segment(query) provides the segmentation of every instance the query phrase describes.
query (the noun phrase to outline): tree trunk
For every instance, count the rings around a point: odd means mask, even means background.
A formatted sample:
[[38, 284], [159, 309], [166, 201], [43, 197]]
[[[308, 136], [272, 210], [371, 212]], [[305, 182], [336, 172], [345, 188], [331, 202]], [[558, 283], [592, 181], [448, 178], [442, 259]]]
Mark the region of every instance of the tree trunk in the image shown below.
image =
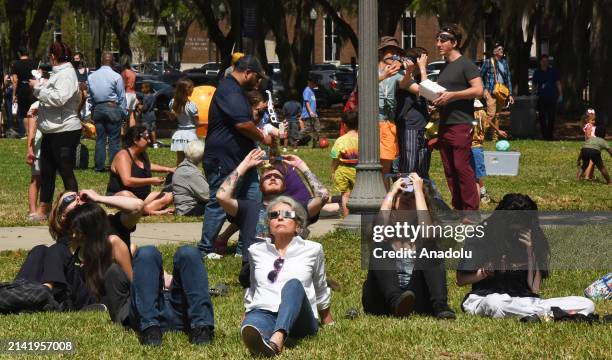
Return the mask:
[[590, 82], [590, 91], [591, 103], [597, 112], [597, 125], [609, 127], [611, 123], [612, 111], [612, 101], [610, 101], [609, 89], [612, 82], [612, 74], [609, 68], [609, 61], [604, 61], [612, 58], [612, 47], [610, 43], [612, 36], [612, 27], [609, 20], [612, 19], [612, 8], [607, 0], [593, 0], [590, 43], [591, 45], [590, 57], [591, 61]]
[[386, 36], [394, 36], [399, 22], [406, 8], [411, 1], [397, 0], [383, 0], [378, 2], [378, 27], [379, 37]]
[[38, 48], [40, 38], [47, 20], [54, 4], [54, 0], [47, 0], [39, 2], [34, 16], [27, 32], [28, 36], [28, 47], [32, 53], [33, 56]]
[[[349, 39], [353, 47], [356, 54], [358, 53], [358, 47], [359, 41], [357, 35], [351, 26], [343, 19], [339, 16], [337, 11], [333, 7], [327, 0], [315, 0], [325, 11], [328, 16], [332, 17], [332, 18], [340, 36], [344, 40]], [[314, 35], [314, 28], [313, 30], [313, 37]]]
[[10, 33], [9, 38], [10, 56], [10, 60], [17, 58], [19, 47], [23, 45], [27, 45], [25, 28], [26, 24], [25, 14], [29, 1], [6, 1], [5, 6], [7, 17], [9, 21], [9, 28]]

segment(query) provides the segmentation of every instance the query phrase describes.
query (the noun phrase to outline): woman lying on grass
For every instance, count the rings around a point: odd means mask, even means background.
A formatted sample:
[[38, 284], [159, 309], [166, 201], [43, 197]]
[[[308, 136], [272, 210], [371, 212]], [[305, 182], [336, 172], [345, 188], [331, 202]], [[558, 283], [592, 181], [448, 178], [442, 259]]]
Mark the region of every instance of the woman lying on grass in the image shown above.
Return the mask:
[[537, 207], [534, 201], [526, 195], [512, 193], [505, 195], [490, 218], [484, 222], [484, 236], [480, 238], [473, 238], [466, 240], [464, 248], [472, 251], [472, 259], [462, 259], [457, 270], [457, 284], [461, 286], [472, 284], [472, 291], [466, 295], [461, 307], [467, 314], [487, 316], [498, 318], [509, 316], [520, 316], [524, 321], [535, 322], [539, 321], [539, 316], [552, 315], [551, 307], [558, 307], [566, 312], [587, 315], [594, 311], [594, 305], [591, 300], [578, 296], [569, 296], [543, 300], [538, 295], [543, 279], [548, 278], [549, 252], [548, 240], [539, 225]]
[[321, 244], [303, 239], [298, 235], [307, 220], [307, 214], [303, 207], [290, 197], [280, 196], [269, 204], [267, 210], [268, 225], [271, 239], [251, 245], [248, 249], [250, 272], [250, 288], [246, 289], [245, 300], [246, 313], [241, 330], [242, 339], [252, 354], [272, 357], [280, 354], [288, 337], [297, 339], [318, 333], [319, 319], [324, 324], [334, 323], [330, 309], [331, 292], [326, 283], [324, 255]]
[[[66, 192], [59, 195], [51, 211], [49, 222], [49, 230], [56, 243], [49, 247], [42, 245], [34, 247], [29, 253], [16, 278], [46, 285], [52, 292], [56, 300], [64, 310], [81, 310], [86, 306], [97, 302], [103, 293], [100, 289], [104, 272], [114, 260], [131, 278], [130, 232], [134, 231], [136, 223], [141, 216], [143, 204], [141, 200], [133, 198], [100, 196], [92, 190], [84, 190], [79, 193], [73, 192]], [[118, 208], [118, 212], [108, 215], [97, 203]]]
[[[367, 278], [363, 286], [362, 301], [365, 313], [377, 315], [391, 315], [404, 318], [413, 312], [432, 315], [439, 319], [455, 319], [455, 314], [448, 305], [447, 294], [446, 273], [443, 259], [422, 259], [417, 256], [404, 258], [384, 258], [377, 255], [385, 251], [395, 252], [405, 250], [415, 251], [415, 255], [420, 253], [422, 249], [436, 250], [436, 243], [434, 238], [419, 238], [415, 241], [396, 239], [391, 239], [377, 243], [371, 253]], [[429, 188], [416, 173], [412, 173], [407, 177], [401, 177], [393, 184], [380, 209], [386, 225], [406, 222], [411, 225], [431, 225], [433, 219], [429, 198]]]

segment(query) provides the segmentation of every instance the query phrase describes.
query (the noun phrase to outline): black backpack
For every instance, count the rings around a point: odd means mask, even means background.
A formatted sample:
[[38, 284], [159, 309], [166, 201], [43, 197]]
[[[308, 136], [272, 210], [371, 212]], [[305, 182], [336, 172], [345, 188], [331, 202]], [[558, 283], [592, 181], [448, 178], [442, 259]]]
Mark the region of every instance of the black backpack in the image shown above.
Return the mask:
[[75, 163], [75, 168], [78, 169], [87, 169], [89, 165], [89, 152], [85, 144], [81, 143], [80, 142], [77, 146], [76, 150]]
[[51, 290], [46, 286], [42, 284], [30, 282], [22, 279], [18, 279], [14, 282], [10, 283], [0, 283], [0, 313], [5, 314], [26, 312], [49, 311], [59, 310], [60, 306], [55, 300]]

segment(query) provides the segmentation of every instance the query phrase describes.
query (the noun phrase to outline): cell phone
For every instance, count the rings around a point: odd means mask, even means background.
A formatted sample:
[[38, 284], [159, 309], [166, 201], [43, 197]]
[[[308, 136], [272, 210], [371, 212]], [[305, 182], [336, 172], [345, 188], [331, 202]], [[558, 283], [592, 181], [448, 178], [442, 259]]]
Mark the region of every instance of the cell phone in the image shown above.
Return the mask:
[[[275, 159], [273, 160], [280, 161], [281, 161], [285, 159], [281, 156], [277, 156], [273, 158]], [[264, 160], [268, 160], [269, 162], [270, 158], [267, 156], [265, 156], [261, 159]]]
[[404, 182], [405, 186], [401, 186], [400, 189], [404, 192], [414, 192], [414, 187], [412, 181], [409, 177], [402, 177], [403, 180], [404, 178]]

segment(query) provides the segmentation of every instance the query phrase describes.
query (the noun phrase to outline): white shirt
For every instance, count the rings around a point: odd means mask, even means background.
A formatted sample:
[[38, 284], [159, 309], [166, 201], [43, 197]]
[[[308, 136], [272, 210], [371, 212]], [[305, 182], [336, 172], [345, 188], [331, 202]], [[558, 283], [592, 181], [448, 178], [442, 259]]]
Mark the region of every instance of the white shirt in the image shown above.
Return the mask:
[[250, 264], [250, 288], [246, 289], [244, 298], [246, 311], [257, 309], [278, 312], [281, 299], [281, 291], [286, 282], [292, 279], [298, 279], [304, 287], [306, 295], [311, 306], [314, 316], [318, 319], [318, 310], [329, 309], [331, 299], [331, 292], [327, 285], [325, 270], [325, 260], [322, 245], [312, 241], [305, 240], [296, 235], [288, 245], [284, 259], [284, 263], [275, 282], [268, 281], [268, 275], [274, 268], [274, 262], [280, 255], [271, 240], [254, 244], [249, 247]]
[[38, 113], [37, 125], [39, 130], [44, 133], [56, 133], [81, 129], [81, 124], [77, 112], [77, 108], [81, 100], [78, 86], [78, 82], [74, 68], [70, 62], [68, 62], [53, 67], [50, 79], [46, 82], [37, 84], [33, 90], [34, 95], [40, 102]]

